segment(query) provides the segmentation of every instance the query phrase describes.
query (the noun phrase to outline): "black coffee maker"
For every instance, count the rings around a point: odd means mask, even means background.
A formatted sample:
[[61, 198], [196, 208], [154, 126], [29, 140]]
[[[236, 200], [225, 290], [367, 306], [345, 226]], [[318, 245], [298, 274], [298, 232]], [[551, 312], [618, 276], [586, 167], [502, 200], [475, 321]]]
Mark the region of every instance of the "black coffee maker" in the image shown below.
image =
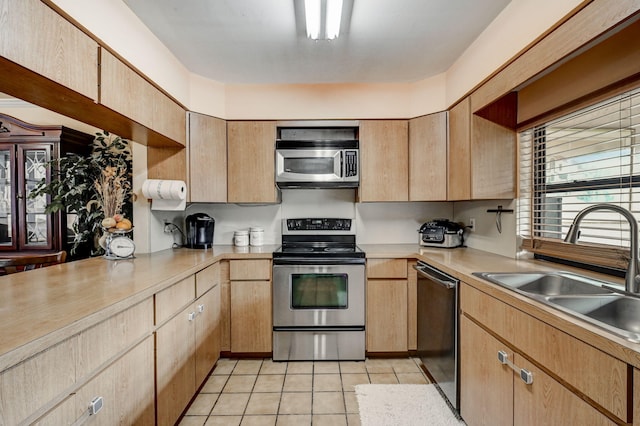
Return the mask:
[[214, 233], [215, 219], [204, 213], [196, 213], [186, 217], [186, 247], [191, 248], [206, 249], [212, 247], [214, 238]]

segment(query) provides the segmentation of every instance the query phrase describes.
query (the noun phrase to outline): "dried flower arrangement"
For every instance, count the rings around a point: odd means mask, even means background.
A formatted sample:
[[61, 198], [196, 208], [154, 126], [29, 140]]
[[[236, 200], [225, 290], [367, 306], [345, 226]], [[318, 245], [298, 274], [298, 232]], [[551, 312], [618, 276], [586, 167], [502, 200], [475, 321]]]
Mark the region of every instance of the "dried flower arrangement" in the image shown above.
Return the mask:
[[[34, 189], [31, 196], [42, 194], [49, 196], [50, 201], [45, 210], [47, 213], [62, 211], [76, 215], [76, 219], [71, 225], [74, 232], [74, 239], [70, 255], [80, 258], [104, 253], [97, 240], [103, 235], [103, 228], [131, 229], [131, 222], [124, 217], [132, 218], [132, 201], [133, 197], [131, 185], [132, 173], [132, 156], [128, 140], [121, 138], [106, 132], [97, 133], [91, 148], [91, 154], [87, 156], [71, 154], [51, 162], [52, 178], [50, 182], [42, 181]], [[108, 220], [105, 225], [101, 222]]]

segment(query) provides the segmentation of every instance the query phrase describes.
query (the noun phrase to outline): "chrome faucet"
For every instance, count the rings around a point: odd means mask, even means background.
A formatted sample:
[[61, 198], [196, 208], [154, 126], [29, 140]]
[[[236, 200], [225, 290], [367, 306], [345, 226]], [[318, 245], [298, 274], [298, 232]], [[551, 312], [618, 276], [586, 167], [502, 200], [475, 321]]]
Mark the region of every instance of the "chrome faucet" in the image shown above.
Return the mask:
[[610, 210], [618, 213], [625, 217], [629, 223], [630, 227], [630, 257], [628, 266], [625, 277], [625, 291], [632, 293], [640, 293], [640, 263], [638, 251], [638, 223], [636, 219], [630, 211], [617, 205], [603, 203], [590, 206], [585, 208], [578, 213], [574, 219], [564, 240], [566, 242], [576, 244], [579, 234], [579, 226], [584, 217], [591, 212], [601, 210]]

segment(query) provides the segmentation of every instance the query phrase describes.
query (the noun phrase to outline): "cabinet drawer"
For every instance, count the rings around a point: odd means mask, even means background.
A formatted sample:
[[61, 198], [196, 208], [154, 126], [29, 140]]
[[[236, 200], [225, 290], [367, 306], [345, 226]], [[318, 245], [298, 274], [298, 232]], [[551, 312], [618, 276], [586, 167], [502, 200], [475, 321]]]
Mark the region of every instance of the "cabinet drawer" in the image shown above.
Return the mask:
[[510, 343], [519, 351], [537, 362], [556, 377], [590, 398], [598, 404], [624, 421], [628, 421], [628, 403], [629, 397], [627, 393], [630, 383], [630, 367], [625, 363], [555, 328], [468, 285], [461, 285], [461, 309], [469, 315]]
[[271, 261], [268, 259], [252, 259], [250, 260], [233, 260], [229, 261], [230, 271], [230, 280], [271, 280]]
[[151, 297], [136, 305], [110, 318], [83, 332], [79, 335], [78, 378], [84, 377], [95, 370], [103, 363], [125, 349], [146, 334], [150, 334], [153, 326], [153, 301]]
[[195, 299], [195, 276], [193, 275], [154, 295], [155, 297], [155, 324], [158, 325], [171, 317], [187, 304]]
[[407, 278], [407, 259], [369, 259], [367, 262], [367, 278]]
[[220, 263], [218, 262], [204, 269], [196, 274], [196, 298], [201, 296], [216, 285], [220, 283]]
[[73, 337], [5, 371], [0, 374], [0, 425], [14, 425], [18, 424], [41, 407], [75, 383], [76, 377], [77, 337]]

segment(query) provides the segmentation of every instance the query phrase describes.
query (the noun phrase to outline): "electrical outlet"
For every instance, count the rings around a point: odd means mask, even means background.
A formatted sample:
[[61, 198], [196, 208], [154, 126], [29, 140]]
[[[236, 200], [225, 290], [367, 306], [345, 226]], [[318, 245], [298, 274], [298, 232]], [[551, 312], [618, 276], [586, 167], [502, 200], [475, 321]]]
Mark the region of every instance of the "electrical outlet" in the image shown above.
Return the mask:
[[475, 230], [476, 223], [476, 219], [474, 218], [470, 218], [469, 221], [469, 228], [471, 232], [474, 232]]

